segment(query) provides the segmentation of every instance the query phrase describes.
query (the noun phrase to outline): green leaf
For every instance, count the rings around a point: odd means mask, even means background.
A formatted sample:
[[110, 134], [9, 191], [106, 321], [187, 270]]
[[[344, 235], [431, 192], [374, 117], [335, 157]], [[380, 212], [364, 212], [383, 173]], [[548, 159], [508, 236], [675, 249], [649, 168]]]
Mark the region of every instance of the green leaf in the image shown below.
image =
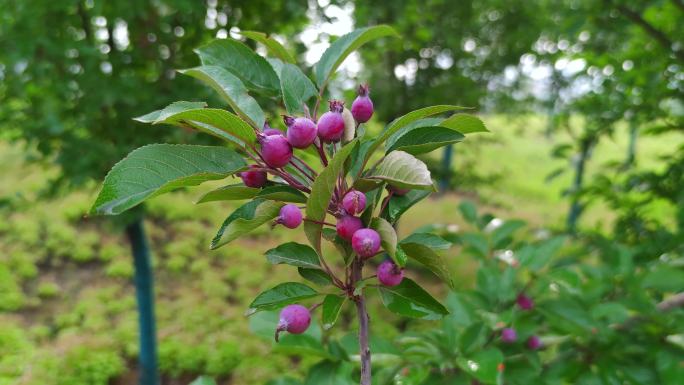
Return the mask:
[[247, 89], [239, 78], [232, 74], [224, 68], [217, 66], [203, 66], [179, 71], [181, 73], [196, 78], [202, 81], [219, 93], [219, 94], [241, 118], [249, 123], [255, 128], [260, 129], [264, 126], [265, 118], [265, 114], [255, 99], [249, 95]]
[[659, 266], [655, 269], [646, 273], [642, 281], [641, 286], [644, 288], [650, 288], [666, 292], [670, 291], [672, 292], [684, 290], [684, 270], [678, 268], [662, 265], [664, 266]]
[[402, 240], [400, 244], [407, 244], [411, 243], [418, 244], [425, 246], [431, 249], [444, 250], [449, 249], [452, 245], [452, 243], [437, 235], [431, 233], [417, 232], [411, 234], [407, 237]]
[[241, 156], [232, 150], [224, 147], [185, 145], [153, 144], [136, 149], [115, 165], [106, 176], [101, 190], [90, 213], [111, 215], [118, 214], [139, 204], [145, 200], [182, 187], [195, 186], [207, 181], [222, 179], [243, 169], [247, 166]]
[[387, 209], [388, 220], [392, 223], [396, 222], [405, 212], [417, 203], [429, 195], [431, 191], [421, 190], [412, 190], [403, 196], [393, 195], [388, 204]]
[[216, 385], [216, 381], [212, 378], [207, 376], [200, 376], [192, 382], [191, 381], [190, 385]]
[[396, 140], [386, 151], [388, 153], [395, 150], [400, 150], [415, 155], [426, 153], [447, 145], [462, 141], [466, 137], [462, 134], [449, 128], [439, 127], [419, 127], [407, 132]]
[[467, 114], [455, 114], [443, 121], [440, 125], [444, 127], [450, 128], [464, 134], [483, 132], [489, 132], [482, 120], [475, 116]]
[[325, 239], [332, 243], [335, 247], [344, 260], [346, 265], [348, 266], [352, 260], [353, 250], [350, 242], [343, 239], [337, 235], [336, 229], [328, 228], [323, 228], [322, 235]]
[[420, 119], [430, 116], [454, 110], [465, 109], [465, 107], [450, 105], [439, 105], [435, 106], [427, 107], [413, 111], [393, 121], [389, 125], [372, 144], [366, 153], [365, 160], [367, 160], [381, 144], [396, 132], [406, 126]]
[[231, 39], [217, 39], [195, 50], [200, 58], [202, 65], [209, 66], [217, 66], [225, 68], [240, 79], [248, 89], [263, 92], [270, 94], [277, 94], [279, 90], [279, 81], [275, 72], [269, 63], [262, 57], [258, 55], [248, 47], [242, 43]]
[[408, 278], [404, 278], [399, 285], [392, 287], [379, 287], [379, 291], [384, 305], [391, 311], [397, 314], [404, 316], [429, 320], [437, 320], [448, 314], [447, 309], [417, 284]]
[[460, 346], [461, 352], [466, 355], [473, 351], [473, 350], [477, 350], [483, 346], [486, 341], [487, 335], [487, 328], [485, 324], [481, 322], [476, 322], [467, 327], [460, 336], [459, 342]]
[[471, 224], [477, 225], [478, 219], [477, 208], [472, 202], [468, 201], [464, 201], [459, 204], [459, 210], [466, 221]]
[[286, 202], [299, 203], [306, 203], [307, 198], [302, 192], [290, 186], [286, 185], [275, 185], [273, 186], [269, 186], [262, 189], [256, 194], [256, 198]]
[[346, 298], [341, 296], [331, 294], [325, 296], [322, 306], [322, 317], [323, 329], [327, 330], [331, 328], [336, 322]]
[[396, 258], [397, 236], [396, 232], [394, 228], [390, 223], [385, 220], [381, 218], [376, 217], [371, 221], [370, 228], [371, 228], [377, 231], [381, 238], [381, 244], [383, 249], [391, 256], [394, 261], [398, 264]]
[[300, 68], [293, 64], [285, 63], [282, 67], [279, 75], [284, 104], [289, 114], [295, 114], [304, 112], [303, 105], [312, 97], [318, 94], [314, 85], [308, 77], [302, 72]]
[[504, 357], [502, 353], [498, 349], [493, 348], [478, 352], [471, 356], [467, 357], [458, 357], [456, 360], [457, 365], [465, 372], [476, 378], [479, 381], [486, 384], [497, 384], [497, 379], [499, 375], [498, 369], [499, 365], [503, 363]]
[[200, 109], [186, 110], [171, 114], [163, 114], [152, 124], [170, 124], [182, 126], [190, 126], [198, 130], [217, 137], [224, 140], [236, 143], [242, 147], [246, 143], [256, 143], [256, 135], [253, 128], [248, 124], [237, 116], [223, 109], [201, 108]]
[[528, 268], [533, 271], [538, 271], [548, 264], [548, 263], [562, 246], [566, 238], [563, 236], [556, 236], [542, 242], [532, 250], [534, 251], [528, 255], [520, 256], [520, 266]]
[[430, 117], [416, 120], [406, 125], [399, 130], [395, 131], [391, 136], [386, 139], [385, 146], [386, 148], [390, 147], [401, 137], [408, 132], [414, 129], [421, 127], [431, 127], [438, 126], [445, 119], [441, 117]]
[[332, 284], [331, 278], [323, 271], [319, 269], [315, 269], [303, 268], [299, 267], [298, 270], [299, 275], [303, 278], [320, 286], [324, 286]]
[[271, 249], [266, 252], [266, 256], [268, 261], [273, 264], [288, 264], [294, 266], [313, 269], [320, 268], [319, 257], [317, 253], [309, 246], [293, 242], [282, 244], [275, 248]]
[[422, 264], [435, 274], [438, 277], [444, 281], [450, 288], [455, 289], [455, 283], [453, 279], [454, 274], [450, 270], [448, 263], [442, 256], [438, 254], [431, 248], [423, 244], [415, 243], [406, 243], [402, 240], [401, 247], [403, 251], [412, 259]]
[[[307, 202], [306, 213], [306, 217], [311, 220], [320, 222], [324, 221], [328, 207], [330, 201], [339, 176], [343, 169], [345, 161], [354, 148], [357, 144], [357, 140], [354, 140], [341, 148], [330, 161], [328, 165], [318, 176], [314, 182]], [[304, 228], [307, 238], [314, 248], [320, 253], [321, 249], [321, 241], [322, 225], [311, 221], [305, 221]]]
[[510, 220], [505, 222], [500, 226], [495, 229], [492, 233], [491, 237], [492, 245], [496, 248], [503, 248], [505, 245], [501, 243], [512, 235], [516, 231], [521, 228], [525, 226], [526, 222], [521, 220]]
[[253, 198], [260, 190], [256, 188], [248, 187], [242, 184], [235, 184], [222, 187], [208, 192], [201, 196], [196, 202], [196, 204], [217, 201], [244, 200]]
[[330, 77], [349, 54], [364, 44], [372, 40], [387, 36], [393, 36], [398, 37], [397, 31], [386, 25], [379, 25], [355, 30], [335, 40], [328, 49], [324, 52], [319, 61], [315, 66], [315, 70], [316, 80], [319, 88], [324, 88]]
[[277, 309], [290, 304], [319, 295], [317, 291], [310, 287], [304, 284], [295, 282], [286, 282], [276, 286], [259, 294], [249, 306], [248, 315], [252, 314], [257, 311]]
[[402, 188], [430, 190], [434, 188], [432, 180], [430, 176], [430, 172], [424, 163], [408, 153], [401, 151], [394, 151], [387, 155], [374, 171], [366, 177], [370, 179], [378, 179], [386, 181], [389, 184]]
[[283, 204], [278, 202], [261, 199], [254, 199], [235, 210], [223, 223], [211, 243], [211, 249], [215, 249], [228, 243], [270, 221], [279, 215], [279, 211]]
[[306, 379], [305, 385], [354, 385], [359, 382], [352, 380], [350, 375], [352, 372], [352, 363], [341, 361], [334, 362], [329, 360], [325, 360], [318, 363], [309, 369]]
[[241, 31], [240, 34], [250, 39], [254, 40], [263, 44], [271, 54], [272, 54], [285, 62], [295, 64], [296, 62], [295, 60], [281, 43], [264, 33], [256, 31]]
[[163, 121], [166, 115], [167, 116], [171, 115], [187, 110], [204, 108], [208, 105], [203, 102], [196, 102], [178, 101], [171, 104], [163, 109], [154, 111], [144, 115], [136, 117], [132, 119], [143, 123], [153, 123], [161, 118]]

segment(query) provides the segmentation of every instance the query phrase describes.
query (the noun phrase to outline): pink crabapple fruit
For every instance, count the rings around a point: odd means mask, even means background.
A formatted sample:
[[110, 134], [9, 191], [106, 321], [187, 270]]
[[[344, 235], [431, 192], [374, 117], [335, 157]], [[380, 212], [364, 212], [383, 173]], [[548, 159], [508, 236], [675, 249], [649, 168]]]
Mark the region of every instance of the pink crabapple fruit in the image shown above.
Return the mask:
[[352, 237], [352, 247], [355, 252], [364, 259], [370, 258], [377, 254], [380, 248], [381, 239], [379, 235], [375, 230], [367, 228], [362, 228], [355, 232]]
[[343, 109], [343, 103], [339, 101], [333, 100], [330, 103], [330, 111], [326, 112], [319, 118], [317, 126], [318, 134], [322, 142], [330, 143], [333, 142], [339, 142], [341, 139], [345, 129], [345, 123], [342, 115]]
[[[257, 170], [249, 170], [240, 173], [239, 175], [245, 185], [249, 187], [256, 188], [261, 188], [266, 184], [267, 180], [267, 176], [266, 172]], [[255, 165], [251, 165], [250, 168], [254, 169], [259, 167]]]
[[342, 205], [344, 209], [348, 214], [353, 215], [360, 214], [365, 209], [366, 205], [366, 198], [365, 194], [359, 191], [352, 189], [343, 196]]
[[353, 236], [355, 232], [363, 227], [363, 224], [360, 218], [349, 215], [345, 215], [337, 219], [336, 228], [337, 233], [343, 240], [351, 241]]
[[386, 260], [379, 265], [377, 271], [377, 276], [379, 281], [382, 285], [391, 287], [399, 285], [403, 279], [404, 275], [404, 270], [398, 266], [391, 260]]
[[311, 320], [311, 314], [308, 308], [298, 304], [293, 304], [285, 307], [281, 310], [278, 324], [276, 329], [275, 340], [278, 341], [280, 332], [286, 331], [292, 334], [300, 334], [305, 332], [309, 327]]
[[369, 96], [369, 92], [368, 85], [360, 85], [358, 89], [358, 95], [352, 104], [351, 111], [354, 118], [358, 123], [364, 123], [368, 121], [372, 117], [374, 110], [373, 104]]
[[291, 145], [283, 135], [276, 135], [266, 136], [264, 135], [260, 137], [261, 149], [261, 153], [264, 160], [270, 167], [277, 168], [282, 168], [290, 162], [293, 154]]
[[316, 124], [311, 119], [304, 117], [295, 118], [288, 116], [284, 116], [283, 119], [287, 127], [287, 138], [289, 142], [293, 147], [302, 149], [311, 145], [317, 137], [317, 131]]
[[281, 224], [288, 228], [293, 229], [298, 227], [302, 222], [303, 218], [302, 213], [300, 208], [293, 204], [285, 204], [280, 210], [279, 216], [276, 221], [276, 223]]
[[515, 330], [511, 328], [503, 328], [501, 332], [501, 340], [505, 343], [510, 343], [508, 344], [515, 342], [517, 339], [517, 334]]

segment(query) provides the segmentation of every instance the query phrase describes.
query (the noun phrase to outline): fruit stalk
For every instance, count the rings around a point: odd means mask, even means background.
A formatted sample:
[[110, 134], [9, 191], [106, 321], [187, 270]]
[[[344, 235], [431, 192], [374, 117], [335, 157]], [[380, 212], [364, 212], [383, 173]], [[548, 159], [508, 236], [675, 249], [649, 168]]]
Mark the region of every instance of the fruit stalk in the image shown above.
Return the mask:
[[[359, 341], [361, 368], [360, 385], [371, 385], [371, 352], [369, 346], [369, 318], [365, 302], [365, 298], [362, 291], [358, 296], [353, 297], [356, 305], [359, 322]], [[354, 261], [352, 267], [352, 278], [354, 285], [362, 279], [363, 260], [358, 256]]]

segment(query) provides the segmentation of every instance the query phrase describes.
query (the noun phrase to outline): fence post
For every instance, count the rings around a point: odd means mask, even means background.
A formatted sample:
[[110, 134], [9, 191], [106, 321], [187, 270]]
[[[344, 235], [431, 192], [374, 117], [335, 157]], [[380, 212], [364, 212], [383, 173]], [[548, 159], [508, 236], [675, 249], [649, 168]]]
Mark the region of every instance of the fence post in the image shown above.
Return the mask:
[[581, 142], [580, 155], [575, 164], [575, 178], [570, 191], [573, 194], [572, 201], [567, 220], [567, 229], [569, 233], [574, 234], [576, 231], [577, 222], [584, 208], [576, 194], [581, 190], [583, 183], [585, 169], [586, 163], [589, 158], [592, 140], [590, 139], [583, 139]]
[[442, 169], [442, 176], [439, 182], [440, 193], [441, 192], [443, 193], [449, 190], [450, 185], [451, 169], [451, 165], [453, 157], [453, 145], [449, 145], [444, 148], [441, 167]]
[[126, 233], [131, 245], [134, 261], [135, 272], [134, 276], [139, 322], [139, 338], [140, 346], [139, 353], [140, 375], [140, 385], [160, 385], [157, 356], [156, 330], [154, 306], [154, 295], [153, 274], [149, 247], [147, 242], [143, 224], [143, 217], [141, 216], [126, 227]]

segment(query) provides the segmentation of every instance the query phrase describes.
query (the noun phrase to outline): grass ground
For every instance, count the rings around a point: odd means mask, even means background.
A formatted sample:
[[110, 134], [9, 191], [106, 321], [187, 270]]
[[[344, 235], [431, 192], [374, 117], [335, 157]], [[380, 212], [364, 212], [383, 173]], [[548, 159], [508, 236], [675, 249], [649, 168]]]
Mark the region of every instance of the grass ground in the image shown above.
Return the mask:
[[[109, 378], [118, 378], [118, 383], [128, 383], [133, 378], [137, 348], [135, 301], [131, 282], [132, 270], [127, 241], [109, 219], [83, 217], [95, 195], [95, 186], [50, 199], [36, 199], [54, 171], [25, 161], [22, 148], [0, 142], [0, 214], [0, 363], [0, 384], [52, 384], [65, 385], [106, 384]], [[306, 367], [296, 360], [283, 355], [270, 355], [271, 343], [251, 336], [243, 311], [258, 292], [286, 279], [299, 279], [292, 268], [269, 265], [262, 252], [288, 238], [304, 242], [303, 233], [264, 227], [237, 242], [213, 252], [207, 247], [215, 229], [236, 205], [228, 203], [191, 204], [202, 192], [222, 184], [215, 181], [192, 191], [165, 195], [149, 202], [147, 226], [154, 252], [161, 366], [168, 384], [183, 384], [195, 374], [206, 373], [220, 377], [223, 384], [261, 383], [280, 371]], [[480, 186], [475, 194], [448, 193], [425, 201], [404, 217], [399, 230], [403, 236], [423, 225], [437, 223], [462, 225], [457, 205], [464, 199], [479, 200], [480, 206], [504, 218], [524, 218], [534, 226], [562, 227], [568, 204], [560, 193], [570, 184], [570, 173], [545, 184], [546, 175], [566, 162], [549, 158], [551, 146], [568, 138], [561, 133], [549, 140], [542, 134], [543, 121], [534, 117], [515, 121], [495, 116], [484, 118], [493, 133], [473, 138], [477, 152], [458, 146], [454, 163], [457, 171], [467, 157], [475, 157], [478, 172], [502, 175], [495, 185]], [[590, 175], [604, 162], [623, 159], [626, 149], [626, 136], [622, 129], [612, 141], [599, 144], [589, 169]], [[658, 139], [645, 138], [639, 142], [639, 167], [657, 167], [656, 157], [679, 143], [662, 137]], [[396, 319], [371, 300], [375, 331], [387, 337], [393, 336]], [[593, 226], [609, 217], [607, 209], [594, 206], [582, 219], [583, 226]], [[471, 267], [452, 250], [447, 257], [458, 267], [459, 281], [469, 283]], [[428, 274], [417, 278], [437, 294], [444, 294]], [[343, 315], [343, 323], [354, 324], [350, 313]]]

